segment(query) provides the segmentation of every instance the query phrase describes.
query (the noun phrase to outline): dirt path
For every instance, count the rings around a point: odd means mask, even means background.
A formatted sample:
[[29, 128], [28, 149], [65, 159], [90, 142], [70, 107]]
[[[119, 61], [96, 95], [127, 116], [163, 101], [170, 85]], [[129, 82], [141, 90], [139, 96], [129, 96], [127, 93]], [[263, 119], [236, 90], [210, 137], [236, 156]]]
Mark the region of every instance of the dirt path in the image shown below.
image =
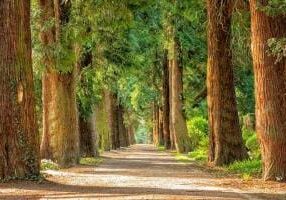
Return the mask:
[[257, 200], [264, 199], [286, 199], [286, 188], [285, 184], [273, 183], [265, 183], [256, 180], [252, 181], [243, 181], [236, 178], [220, 178], [212, 174], [207, 170], [194, 164], [190, 164], [179, 163], [168, 153], [155, 151], [157, 150], [149, 145], [136, 145], [130, 148], [104, 153], [104, 161], [101, 165], [96, 167], [88, 166], [78, 166], [67, 170], [55, 171], [47, 171], [48, 176], [47, 180], [40, 184], [28, 182], [19, 182], [0, 184], [0, 199], [101, 199], [105, 200], [130, 199], [160, 199], [164, 200], [171, 199], [200, 199], [221, 200], [232, 199], [230, 200], [245, 199]]

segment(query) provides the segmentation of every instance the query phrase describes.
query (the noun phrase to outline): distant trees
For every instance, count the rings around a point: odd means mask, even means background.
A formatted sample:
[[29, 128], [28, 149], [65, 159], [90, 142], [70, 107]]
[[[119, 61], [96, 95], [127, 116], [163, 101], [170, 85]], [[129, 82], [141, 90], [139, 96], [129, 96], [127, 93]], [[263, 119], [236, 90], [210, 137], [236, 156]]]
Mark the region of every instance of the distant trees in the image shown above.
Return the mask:
[[269, 16], [257, 6], [263, 6], [267, 5], [267, 1], [250, 0], [251, 15], [252, 47], [253, 63], [254, 67], [256, 102], [256, 131], [261, 144], [261, 148], [263, 164], [263, 178], [266, 180], [286, 180], [286, 127], [285, 123], [286, 119], [285, 111], [286, 107], [285, 92], [286, 94], [285, 79], [285, 70], [286, 62], [285, 57], [278, 61], [275, 56], [269, 54], [268, 40], [274, 38], [280, 39], [286, 36], [286, 23], [285, 25], [286, 16], [282, 14], [279, 15]]
[[232, 57], [232, 53], [230, 48], [231, 36], [231, 19], [234, 1], [218, 0], [207, 0], [208, 18], [208, 55], [207, 78], [208, 102], [209, 134], [210, 145], [209, 154], [209, 163], [216, 165], [223, 165], [231, 163], [236, 160], [241, 160], [247, 158], [247, 152], [243, 142], [240, 128], [236, 101], [233, 70]]
[[35, 108], [34, 87], [33, 82], [31, 37], [30, 20], [30, 1], [14, 0], [3, 0], [0, 4], [0, 82], [0, 171], [0, 179], [34, 177], [39, 175], [39, 140], [38, 131], [36, 123]]

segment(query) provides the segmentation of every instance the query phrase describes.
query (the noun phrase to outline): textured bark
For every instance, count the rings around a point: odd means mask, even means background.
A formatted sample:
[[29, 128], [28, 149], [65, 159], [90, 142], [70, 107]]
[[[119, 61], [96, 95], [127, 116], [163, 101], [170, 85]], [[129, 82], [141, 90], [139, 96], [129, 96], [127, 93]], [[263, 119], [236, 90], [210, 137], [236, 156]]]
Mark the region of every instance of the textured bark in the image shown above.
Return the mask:
[[243, 142], [240, 128], [236, 102], [233, 72], [232, 57], [230, 48], [231, 34], [231, 16], [233, 7], [233, 1], [225, 0], [207, 0], [208, 14], [208, 61], [207, 78], [208, 102], [210, 137], [209, 162], [212, 165], [223, 165], [231, 163], [236, 160], [241, 160], [247, 158], [247, 152]]
[[106, 99], [107, 97], [106, 92], [104, 92], [103, 99], [99, 104], [95, 106], [95, 115], [96, 131], [98, 134], [98, 142], [100, 149], [102, 149], [108, 151], [110, 150], [110, 145], [111, 147], [110, 140], [110, 133], [111, 133], [109, 125], [108, 117], [107, 104], [106, 105], [107, 101]]
[[111, 144], [111, 148], [114, 149], [120, 148], [119, 132], [118, 125], [118, 112], [117, 97], [115, 94], [109, 91], [106, 91], [106, 104], [108, 113], [109, 125], [111, 137], [110, 136]]
[[170, 128], [170, 110], [169, 93], [170, 89], [169, 82], [169, 75], [168, 62], [167, 51], [164, 56], [163, 65], [163, 111], [162, 115], [163, 125], [164, 145], [166, 149], [170, 149], [171, 147]]
[[118, 127], [119, 131], [120, 145], [122, 147], [128, 147], [130, 145], [129, 140], [127, 129], [124, 121], [124, 110], [123, 106], [119, 104], [118, 109]]
[[86, 119], [81, 117], [79, 117], [79, 121], [80, 137], [80, 153], [81, 157], [93, 157], [98, 156], [97, 139], [97, 135], [95, 125], [95, 115], [94, 113]]
[[155, 101], [153, 104], [153, 144], [157, 146], [159, 145], [159, 107], [156, 103]]
[[[41, 154], [42, 158], [51, 159], [58, 163], [60, 167], [69, 167], [76, 164], [79, 159], [79, 142], [78, 121], [78, 117], [76, 101], [76, 95], [75, 90], [77, 71], [74, 66], [72, 72], [64, 74], [57, 71], [58, 68], [56, 60], [51, 52], [47, 51], [43, 56], [43, 63], [45, 67], [45, 70], [43, 74], [42, 84], [43, 98], [43, 134], [41, 146]], [[48, 28], [43, 28], [41, 35], [41, 40], [44, 47], [48, 49], [55, 45], [60, 39], [60, 32], [61, 26], [65, 25], [68, 21], [69, 12], [69, 8], [68, 4], [60, 5], [59, 0], [40, 0], [40, 7], [42, 11], [41, 15], [42, 23], [42, 27], [48, 21], [55, 20], [55, 26]]]
[[159, 108], [159, 112], [158, 127], [158, 137], [159, 145], [163, 145], [165, 144], [164, 140], [164, 136], [163, 123], [163, 113], [162, 108]]
[[0, 88], [0, 163], [0, 179], [14, 177], [21, 178], [39, 175], [39, 151], [38, 147], [39, 141], [35, 115], [35, 104], [33, 88], [33, 78], [31, 54], [31, 41], [30, 18], [30, 1], [14, 0], [2, 0], [0, 3]]
[[[257, 0], [251, 0], [250, 2], [252, 26], [252, 50], [254, 67], [256, 102], [256, 129], [261, 146], [263, 165], [263, 178], [266, 180], [286, 180], [286, 123], [285, 125], [286, 118], [285, 109], [286, 111], [286, 104], [285, 95], [286, 91], [285, 82], [285, 72], [286, 62], [285, 58], [279, 62], [276, 62], [276, 58], [269, 55], [267, 45], [267, 41], [271, 38], [280, 38], [286, 36], [286, 16], [281, 16], [269, 17], [264, 13], [259, 10], [256, 6], [258, 2]], [[264, 3], [268, 1], [258, 1]]]
[[177, 152], [183, 153], [190, 151], [190, 143], [187, 130], [186, 121], [183, 110], [183, 91], [182, 70], [183, 70], [181, 58], [181, 53], [179, 43], [174, 33], [171, 47], [170, 52], [170, 56], [171, 60], [170, 65], [170, 75], [171, 87], [170, 100], [171, 104], [170, 109], [171, 121], [171, 130], [173, 137], [174, 142]]
[[171, 113], [173, 104], [172, 103], [172, 61], [170, 58], [168, 61], [168, 68], [169, 74], [168, 72], [169, 78], [168, 76], [169, 84], [169, 125], [170, 137], [170, 141], [171, 145], [170, 146], [173, 151], [175, 148], [174, 136], [174, 132], [172, 124], [172, 117]]

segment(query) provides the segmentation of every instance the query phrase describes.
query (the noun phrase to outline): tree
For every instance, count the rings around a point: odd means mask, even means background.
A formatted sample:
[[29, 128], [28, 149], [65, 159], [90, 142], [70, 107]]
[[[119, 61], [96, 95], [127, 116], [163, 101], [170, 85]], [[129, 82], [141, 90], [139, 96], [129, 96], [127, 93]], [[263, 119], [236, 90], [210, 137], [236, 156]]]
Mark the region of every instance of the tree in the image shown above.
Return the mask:
[[209, 150], [209, 163], [215, 165], [219, 166], [231, 163], [236, 160], [242, 160], [247, 158], [247, 152], [243, 142], [240, 128], [235, 95], [234, 80], [232, 60], [232, 53], [230, 49], [231, 35], [231, 20], [233, 5], [234, 1], [220, 0], [207, 0], [208, 18], [208, 54], [207, 77], [208, 103], [209, 127], [210, 131], [209, 136], [210, 143]]
[[33, 82], [31, 40], [30, 17], [30, 1], [12, 0], [5, 0], [0, 2], [0, 71], [1, 75], [0, 80], [0, 92], [1, 96], [0, 101], [0, 135], [1, 139], [0, 144], [0, 179], [13, 177], [22, 178], [35, 176], [39, 176], [39, 165], [38, 132], [36, 122], [35, 110], [34, 87]]
[[286, 91], [285, 82], [285, 65], [286, 61], [285, 57], [278, 61], [274, 56], [269, 54], [268, 49], [268, 40], [274, 38], [280, 38], [285, 37], [286, 33], [285, 14], [269, 16], [258, 7], [259, 3], [264, 3], [260, 6], [266, 6], [268, 1], [264, 1], [250, 0], [251, 15], [252, 43], [252, 50], [254, 70], [255, 80], [256, 112], [256, 131], [261, 144], [262, 157], [263, 163], [263, 176], [264, 180], [285, 180], [286, 178], [286, 127], [285, 123], [286, 119], [285, 111], [286, 107], [285, 95]]
[[[61, 62], [63, 58], [59, 58], [57, 50], [62, 48], [62, 36], [64, 33], [63, 28], [69, 22], [69, 18], [71, 6], [71, 1], [66, 1], [62, 2], [58, 0], [41, 0], [39, 1], [41, 12], [41, 27], [42, 25], [41, 40], [42, 44], [45, 51], [43, 55], [42, 62], [45, 68], [42, 79], [43, 105], [43, 135], [41, 145], [41, 154], [42, 158], [52, 159], [62, 167], [68, 167], [76, 164], [79, 159], [79, 142], [78, 121], [78, 117], [76, 101], [76, 94], [75, 90], [77, 71], [75, 67], [75, 63], [71, 63], [67, 71], [62, 71], [63, 66]], [[66, 45], [69, 50], [73, 48], [70, 46]]]

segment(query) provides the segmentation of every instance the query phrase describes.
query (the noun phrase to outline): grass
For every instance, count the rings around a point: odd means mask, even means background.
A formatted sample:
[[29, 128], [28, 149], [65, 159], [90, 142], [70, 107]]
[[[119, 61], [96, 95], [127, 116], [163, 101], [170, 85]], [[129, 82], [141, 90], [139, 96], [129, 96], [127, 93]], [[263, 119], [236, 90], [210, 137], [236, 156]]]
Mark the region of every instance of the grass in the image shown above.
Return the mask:
[[161, 152], [166, 150], [165, 146], [161, 145], [157, 147], [158, 151], [160, 151]]
[[85, 158], [81, 158], [80, 160], [80, 164], [83, 165], [96, 166], [103, 162], [103, 159], [98, 157], [87, 157]]
[[242, 175], [242, 178], [245, 179], [250, 179], [254, 176], [255, 177], [261, 175], [262, 169], [262, 165], [261, 160], [255, 159], [254, 160], [250, 160], [238, 161], [233, 163], [227, 167], [226, 168], [227, 171], [233, 173]]
[[59, 170], [59, 166], [57, 164], [50, 160], [43, 159], [42, 161], [41, 159], [41, 169], [42, 171], [49, 170]]

